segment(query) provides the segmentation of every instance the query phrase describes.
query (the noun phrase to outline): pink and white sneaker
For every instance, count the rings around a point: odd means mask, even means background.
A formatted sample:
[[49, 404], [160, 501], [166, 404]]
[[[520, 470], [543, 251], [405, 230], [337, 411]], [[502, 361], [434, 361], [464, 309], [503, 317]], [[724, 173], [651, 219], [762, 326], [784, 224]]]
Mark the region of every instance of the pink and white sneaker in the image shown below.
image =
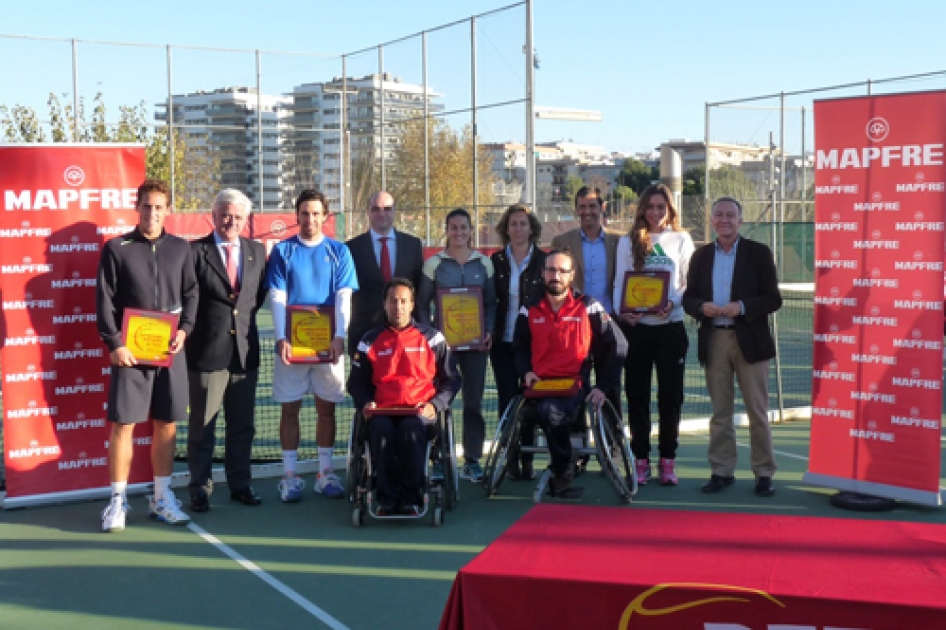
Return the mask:
[[675, 463], [673, 459], [661, 458], [659, 461], [659, 474], [660, 484], [666, 486], [674, 486], [678, 484], [678, 479], [675, 472]]
[[636, 461], [637, 485], [646, 485], [651, 478], [651, 471], [649, 459], [639, 459]]

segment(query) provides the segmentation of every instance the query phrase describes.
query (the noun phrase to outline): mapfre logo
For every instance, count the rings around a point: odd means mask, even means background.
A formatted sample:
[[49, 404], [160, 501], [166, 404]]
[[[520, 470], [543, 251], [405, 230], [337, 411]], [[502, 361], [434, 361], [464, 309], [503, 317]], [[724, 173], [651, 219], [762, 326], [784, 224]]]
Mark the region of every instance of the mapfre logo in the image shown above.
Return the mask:
[[[636, 597], [626, 608], [620, 619], [618, 630], [648, 630], [660, 628], [698, 628], [702, 630], [706, 627], [738, 627], [742, 616], [732, 612], [731, 605], [725, 612], [717, 606], [713, 607], [712, 614], [707, 614], [707, 619], [712, 619], [714, 623], [701, 623], [698, 613], [687, 611], [711, 605], [747, 604], [773, 611], [786, 609], [784, 604], [764, 591], [738, 586], [698, 583], [667, 583], [653, 586]], [[751, 619], [765, 618], [765, 613], [755, 609]], [[722, 623], [722, 615], [736, 617], [729, 623]]]
[[271, 224], [270, 229], [272, 234], [277, 237], [281, 237], [285, 234], [287, 227], [285, 222], [281, 220], [274, 220]]
[[63, 177], [66, 184], [75, 187], [79, 186], [84, 183], [86, 177], [83, 168], [73, 165], [65, 169]]
[[[861, 627], [840, 626], [835, 618], [831, 623], [805, 619], [806, 610], [789, 611], [787, 606], [775, 597], [761, 590], [731, 585], [694, 583], [667, 583], [656, 585], [637, 596], [625, 609], [618, 626], [618, 630], [654, 630], [658, 629], [677, 630], [788, 630], [868, 630]], [[803, 621], [796, 620], [800, 614]]]
[[866, 129], [866, 134], [868, 139], [873, 142], [881, 142], [888, 136], [890, 129], [889, 123], [883, 117], [874, 117], [867, 122]]

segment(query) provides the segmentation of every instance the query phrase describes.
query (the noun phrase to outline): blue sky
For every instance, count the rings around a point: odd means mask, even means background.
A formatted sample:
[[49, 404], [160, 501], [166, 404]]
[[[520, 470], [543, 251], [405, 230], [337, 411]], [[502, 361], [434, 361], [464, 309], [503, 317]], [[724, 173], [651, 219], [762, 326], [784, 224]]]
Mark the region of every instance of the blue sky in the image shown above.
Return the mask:
[[[536, 75], [536, 102], [541, 106], [601, 110], [603, 123], [537, 122], [538, 140], [571, 139], [624, 151], [647, 151], [668, 138], [703, 139], [704, 103], [946, 69], [946, 3], [937, 0], [900, 2], [807, 0], [772, 2], [756, 0], [682, 0], [675, 2], [534, 0], [535, 39], [541, 66]], [[284, 93], [300, 82], [322, 80], [341, 74], [339, 59], [313, 55], [348, 53], [508, 5], [501, 0], [351, 0], [347, 2], [287, 0], [134, 3], [105, 0], [86, 2], [0, 0], [0, 33], [43, 37], [300, 52], [314, 56], [262, 55], [263, 92]], [[151, 107], [166, 94], [165, 49], [79, 45], [79, 92], [90, 96], [101, 89], [110, 106], [144, 100]], [[0, 39], [0, 103], [42, 105], [48, 92], [71, 92], [71, 61], [69, 44]], [[522, 98], [524, 9], [519, 7], [477, 20], [478, 103], [495, 103]], [[467, 22], [428, 34], [429, 81], [450, 111], [470, 107], [470, 26]], [[173, 92], [255, 83], [254, 55], [177, 49], [173, 51]], [[725, 110], [712, 115], [713, 140], [764, 144], [778, 125], [777, 113], [765, 110]], [[507, 105], [480, 114], [479, 134], [485, 141], [524, 140], [524, 113], [521, 105]], [[420, 39], [414, 38], [385, 48], [384, 68], [408, 81], [420, 82]], [[377, 70], [377, 50], [349, 57], [348, 75], [363, 75]], [[946, 81], [942, 78], [897, 85], [894, 90], [943, 89]], [[789, 137], [801, 138], [801, 114], [795, 113], [786, 122]], [[812, 95], [788, 100], [791, 108], [810, 107]], [[861, 88], [824, 93], [818, 98], [863, 93]], [[468, 112], [447, 117], [455, 126], [469, 122]], [[755, 104], [772, 107], [777, 99]], [[804, 125], [810, 137], [810, 116]]]

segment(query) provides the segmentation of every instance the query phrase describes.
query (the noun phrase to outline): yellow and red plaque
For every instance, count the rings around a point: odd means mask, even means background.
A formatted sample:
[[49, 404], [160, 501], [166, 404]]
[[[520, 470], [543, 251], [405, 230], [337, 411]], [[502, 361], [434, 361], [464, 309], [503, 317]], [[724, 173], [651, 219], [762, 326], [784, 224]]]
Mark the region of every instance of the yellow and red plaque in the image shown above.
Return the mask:
[[654, 313], [662, 311], [668, 303], [668, 294], [670, 279], [670, 271], [649, 271], [639, 272], [629, 271], [625, 275], [619, 313]]
[[368, 418], [376, 416], [412, 416], [420, 414], [421, 408], [417, 406], [399, 405], [378, 407], [364, 410], [364, 415]]
[[461, 351], [483, 350], [485, 342], [485, 329], [482, 290], [480, 287], [458, 287], [438, 290], [436, 304], [440, 328], [452, 350]]
[[163, 367], [168, 367], [172, 364], [173, 356], [169, 351], [170, 345], [177, 333], [179, 319], [178, 315], [165, 312], [126, 308], [123, 315], [122, 332], [123, 345], [130, 350], [139, 365]]
[[321, 363], [331, 361], [331, 345], [335, 335], [335, 321], [334, 306], [314, 306], [294, 305], [288, 307], [287, 317], [288, 321], [289, 342], [292, 348], [290, 363]]
[[525, 398], [545, 398], [566, 397], [575, 395], [579, 391], [581, 383], [580, 378], [550, 378], [537, 381], [531, 388], [526, 388], [523, 393]]

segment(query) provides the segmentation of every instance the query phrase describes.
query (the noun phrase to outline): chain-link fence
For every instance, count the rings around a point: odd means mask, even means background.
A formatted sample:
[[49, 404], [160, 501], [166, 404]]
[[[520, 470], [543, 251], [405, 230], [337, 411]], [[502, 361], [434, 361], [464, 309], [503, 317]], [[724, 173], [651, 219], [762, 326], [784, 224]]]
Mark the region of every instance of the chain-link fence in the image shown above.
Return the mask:
[[0, 81], [5, 87], [0, 104], [0, 142], [142, 142], [147, 145], [148, 175], [173, 181], [177, 210], [209, 210], [215, 192], [227, 186], [244, 190], [259, 211], [286, 211], [303, 188], [319, 188], [328, 198], [330, 209], [346, 216], [339, 222], [341, 235], [352, 234], [349, 223], [358, 223], [372, 192], [388, 188], [404, 212], [403, 218], [423, 239], [438, 240], [426, 227], [439, 225], [446, 208], [466, 206], [481, 225], [488, 225], [497, 206], [509, 205], [511, 185], [493, 172], [495, 157], [482, 140], [526, 137], [526, 64], [527, 2], [520, 2], [346, 54], [229, 49], [0, 35]]
[[[697, 202], [704, 209], [712, 200], [724, 195], [734, 196], [744, 202], [744, 234], [771, 246], [775, 254], [780, 277], [783, 282], [812, 282], [814, 243], [814, 177], [815, 157], [813, 107], [814, 100], [946, 88], [946, 71], [933, 72], [730, 100], [706, 104], [705, 163], [701, 164], [705, 174], [704, 196], [701, 203], [694, 199], [692, 211], [684, 204], [688, 227], [696, 227]], [[708, 223], [700, 221], [704, 229], [704, 239], [710, 238]]]

